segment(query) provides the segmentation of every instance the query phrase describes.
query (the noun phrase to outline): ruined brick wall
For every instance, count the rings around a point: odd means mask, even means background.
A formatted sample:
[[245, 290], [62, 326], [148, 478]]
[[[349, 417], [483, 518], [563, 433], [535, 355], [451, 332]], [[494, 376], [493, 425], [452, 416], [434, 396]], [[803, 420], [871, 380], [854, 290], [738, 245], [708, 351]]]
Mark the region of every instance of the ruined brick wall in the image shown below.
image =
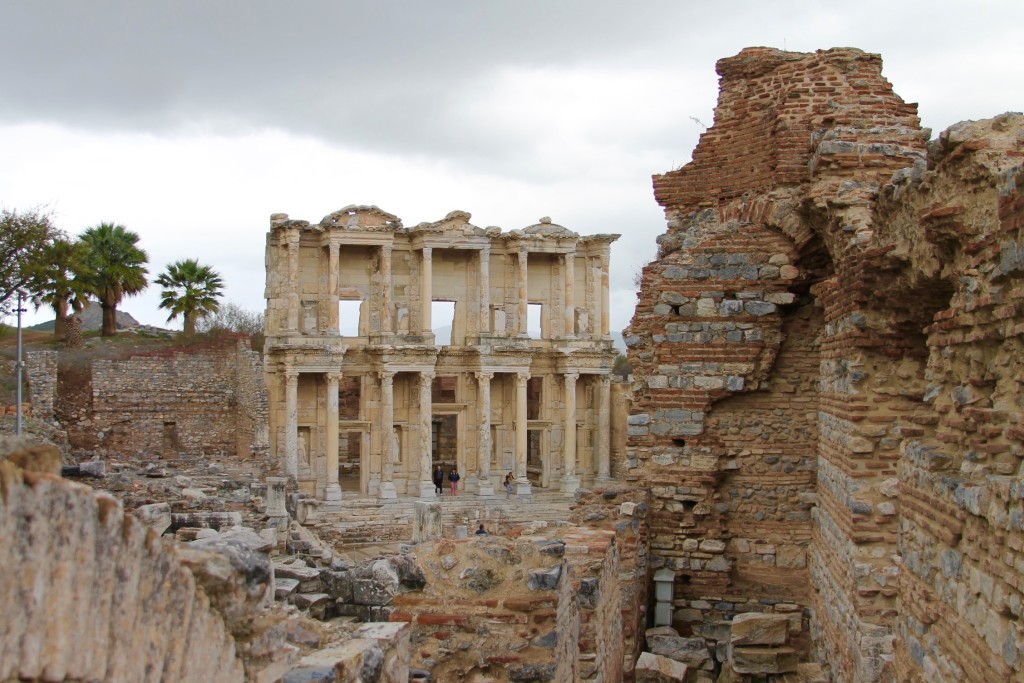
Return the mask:
[[33, 416], [43, 419], [52, 419], [54, 415], [54, 409], [57, 381], [57, 351], [32, 351], [25, 354], [25, 368], [28, 387], [28, 400], [31, 404]]
[[[880, 58], [850, 48], [795, 55], [756, 47], [719, 62], [721, 91], [715, 126], [703, 136], [690, 166], [655, 178], [655, 193], [669, 220], [656, 260], [645, 268], [639, 304], [626, 338], [636, 378], [627, 459], [633, 478], [651, 487], [651, 561], [675, 568], [683, 609], [675, 625], [699, 630], [747, 602], [792, 599], [811, 615], [811, 652], [838, 681], [919, 680], [1005, 680], [1021, 673], [1020, 574], [1021, 461], [1019, 336], [1018, 271], [1022, 262], [1018, 184], [1024, 126], [1019, 115], [954, 127], [926, 150], [927, 132], [880, 74]], [[703, 595], [731, 596], [717, 605]]]
[[267, 402], [260, 364], [246, 342], [232, 341], [213, 348], [145, 354], [121, 360], [96, 360], [91, 367], [91, 408], [86, 419], [67, 426], [74, 433], [73, 442], [112, 452], [138, 453], [173, 458], [180, 454], [193, 455], [238, 453], [245, 456], [258, 440], [260, 430], [265, 431]]

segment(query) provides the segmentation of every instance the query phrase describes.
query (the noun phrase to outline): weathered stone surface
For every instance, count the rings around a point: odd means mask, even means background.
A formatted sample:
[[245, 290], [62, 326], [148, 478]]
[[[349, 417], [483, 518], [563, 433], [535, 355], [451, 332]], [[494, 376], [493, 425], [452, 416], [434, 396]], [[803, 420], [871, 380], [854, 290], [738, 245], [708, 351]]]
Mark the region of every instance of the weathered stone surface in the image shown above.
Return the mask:
[[248, 634], [248, 623], [256, 614], [269, 605], [274, 593], [274, 567], [268, 555], [252, 548], [246, 541], [236, 536], [227, 538], [218, 536], [194, 541], [179, 550], [182, 562], [195, 576], [197, 582], [210, 598], [211, 604], [227, 617], [236, 636]]
[[168, 503], [155, 503], [141, 506], [133, 511], [133, 515], [141, 521], [146, 526], [152, 529], [159, 535], [164, 533], [171, 525], [172, 520], [171, 515], [171, 509]]
[[787, 615], [750, 612], [736, 615], [732, 622], [729, 642], [733, 645], [784, 645], [787, 639], [789, 620]]
[[648, 650], [654, 654], [666, 657], [679, 662], [683, 662], [695, 670], [711, 664], [711, 655], [704, 638], [686, 638], [675, 635], [660, 633], [652, 633], [653, 629], [648, 629], [646, 636]]
[[547, 569], [541, 570], [534, 570], [529, 573], [528, 585], [531, 590], [553, 590], [558, 587], [562, 572], [562, 565], [555, 565]]
[[648, 652], [642, 652], [635, 665], [635, 683], [677, 683], [686, 681], [688, 669], [687, 665], [669, 658]]
[[776, 674], [797, 671], [799, 660], [793, 648], [785, 647], [741, 646], [729, 645], [729, 662], [735, 672], [743, 674]]

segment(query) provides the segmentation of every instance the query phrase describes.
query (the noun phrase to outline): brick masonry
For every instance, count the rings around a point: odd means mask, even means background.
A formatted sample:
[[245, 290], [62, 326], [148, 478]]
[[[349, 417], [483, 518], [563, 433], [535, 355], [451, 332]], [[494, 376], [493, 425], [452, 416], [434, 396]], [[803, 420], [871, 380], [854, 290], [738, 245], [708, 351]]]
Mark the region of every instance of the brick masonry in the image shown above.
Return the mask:
[[675, 626], [686, 634], [737, 613], [793, 604], [804, 608], [803, 653], [829, 666], [834, 681], [1008, 680], [1024, 672], [1024, 633], [1019, 625], [1024, 574], [1022, 509], [1021, 350], [1023, 280], [1020, 185], [1024, 118], [1017, 114], [955, 126], [934, 141], [881, 74], [881, 57], [846, 48], [801, 54], [754, 47], [717, 63], [722, 87], [713, 127], [703, 135], [690, 165], [654, 178], [655, 195], [669, 222], [655, 261], [645, 267], [636, 313], [625, 335], [635, 375], [625, 466], [629, 479], [651, 490], [649, 565], [677, 571]]

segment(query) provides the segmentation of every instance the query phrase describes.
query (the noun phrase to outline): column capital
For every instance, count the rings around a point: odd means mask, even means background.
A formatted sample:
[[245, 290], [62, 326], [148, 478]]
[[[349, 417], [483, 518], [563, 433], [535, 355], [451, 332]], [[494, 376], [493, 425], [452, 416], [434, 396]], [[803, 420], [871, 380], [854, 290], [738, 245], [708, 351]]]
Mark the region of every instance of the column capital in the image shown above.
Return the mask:
[[495, 373], [492, 371], [478, 371], [473, 373], [474, 374], [478, 382], [482, 383], [489, 382], [493, 379]]
[[569, 371], [562, 374], [567, 382], [575, 383], [579, 378], [581, 374], [577, 371]]
[[491, 252], [490, 244], [481, 247], [480, 252], [480, 257], [489, 257]]
[[397, 373], [393, 371], [384, 369], [377, 372], [378, 377], [381, 383], [388, 384], [392, 383], [394, 378]]
[[423, 258], [428, 260], [432, 258], [432, 247], [424, 246], [422, 248], [422, 252]]
[[602, 384], [604, 388], [610, 387], [611, 381], [611, 374], [604, 374], [599, 376]]
[[381, 254], [391, 254], [393, 249], [393, 245], [389, 243], [387, 244], [380, 244]]
[[287, 230], [285, 234], [287, 244], [290, 246], [293, 244], [296, 245], [300, 242], [301, 236], [299, 228], [292, 228]]
[[432, 381], [436, 376], [436, 372], [432, 369], [430, 370], [426, 370], [420, 371], [420, 375], [421, 381]]
[[335, 256], [339, 253], [340, 249], [340, 238], [337, 239], [332, 237], [328, 242], [328, 248], [331, 256]]
[[297, 369], [290, 367], [285, 369], [284, 373], [286, 384], [290, 387], [297, 386], [298, 378], [300, 373]]
[[327, 381], [329, 386], [337, 386], [340, 381], [342, 377], [342, 371], [327, 372], [326, 375]]
[[516, 372], [517, 383], [520, 385], [525, 385], [531, 377], [530, 372]]

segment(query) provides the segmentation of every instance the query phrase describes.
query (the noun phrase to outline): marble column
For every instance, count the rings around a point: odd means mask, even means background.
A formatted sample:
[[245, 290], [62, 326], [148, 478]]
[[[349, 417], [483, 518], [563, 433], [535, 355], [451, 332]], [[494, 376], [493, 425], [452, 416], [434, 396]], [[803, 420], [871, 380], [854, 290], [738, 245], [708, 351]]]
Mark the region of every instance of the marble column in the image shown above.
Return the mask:
[[330, 372], [326, 374], [327, 382], [327, 394], [325, 427], [326, 431], [326, 452], [327, 479], [324, 498], [327, 503], [340, 503], [342, 496], [339, 480], [339, 383], [342, 376], [340, 372]]
[[610, 331], [610, 312], [609, 303], [610, 299], [609, 288], [609, 256], [606, 252], [600, 255], [601, 273], [600, 279], [601, 287], [601, 335], [608, 338]]
[[431, 440], [432, 434], [432, 384], [435, 374], [431, 371], [420, 372], [419, 395], [420, 425], [419, 463], [419, 492], [421, 498], [435, 498], [436, 494], [431, 472], [432, 456]]
[[399, 446], [394, 429], [394, 395], [393, 391], [394, 373], [390, 371], [381, 371], [379, 375], [380, 379], [380, 394], [381, 398], [380, 425], [382, 476], [379, 492], [380, 499], [397, 499], [397, 494], [394, 480], [394, 469], [400, 455], [396, 451]]
[[567, 337], [575, 336], [575, 295], [574, 291], [575, 283], [575, 252], [569, 252], [564, 255], [565, 278], [564, 281], [564, 302], [565, 306], [563, 328], [563, 335]]
[[285, 474], [297, 481], [298, 469], [298, 409], [297, 390], [299, 374], [297, 370], [288, 367], [285, 371], [285, 402], [286, 406], [285, 425]]
[[383, 335], [391, 333], [393, 328], [392, 281], [392, 245], [381, 245], [380, 258], [380, 283], [381, 289], [380, 296], [381, 316], [380, 331]]
[[611, 379], [610, 375], [602, 375], [598, 378], [600, 382], [598, 404], [597, 427], [597, 437], [595, 445], [598, 465], [597, 478], [601, 481], [610, 480], [610, 447], [611, 443], [610, 422], [610, 393]]
[[525, 248], [521, 248], [518, 254], [518, 303], [519, 325], [518, 331], [520, 336], [528, 336], [528, 253]]
[[339, 306], [338, 286], [339, 268], [339, 253], [340, 247], [339, 243], [332, 240], [328, 244], [329, 252], [328, 291], [330, 306], [330, 310], [328, 318], [330, 322], [330, 329], [331, 333], [336, 335], [340, 334]]
[[432, 295], [432, 247], [425, 247], [422, 249], [421, 272], [421, 285], [420, 289], [421, 307], [421, 322], [420, 326], [421, 334], [427, 335], [432, 333], [431, 313]]
[[564, 399], [563, 454], [563, 469], [561, 483], [561, 491], [565, 493], [573, 493], [579, 488], [580, 480], [576, 473], [577, 448], [576, 429], [576, 384], [580, 373], [572, 372], [564, 373]]
[[288, 304], [286, 323], [287, 330], [294, 332], [299, 332], [299, 309], [300, 305], [298, 272], [299, 266], [299, 253], [300, 233], [298, 229], [292, 229], [287, 232], [287, 257], [288, 275], [287, 280], [288, 294], [287, 298]]
[[479, 275], [479, 292], [480, 312], [479, 333], [489, 333], [491, 329], [490, 314], [490, 288], [489, 275], [490, 249], [485, 247], [480, 250]]
[[492, 452], [491, 433], [491, 391], [490, 384], [494, 372], [476, 372], [475, 374], [478, 384], [477, 398], [478, 422], [478, 453], [477, 462], [479, 483], [477, 493], [481, 496], [494, 496], [494, 489], [490, 468]]
[[529, 495], [533, 492], [527, 474], [527, 455], [528, 433], [527, 406], [527, 385], [531, 374], [524, 372], [518, 372], [516, 376], [515, 451], [516, 479], [516, 489], [517, 495]]

